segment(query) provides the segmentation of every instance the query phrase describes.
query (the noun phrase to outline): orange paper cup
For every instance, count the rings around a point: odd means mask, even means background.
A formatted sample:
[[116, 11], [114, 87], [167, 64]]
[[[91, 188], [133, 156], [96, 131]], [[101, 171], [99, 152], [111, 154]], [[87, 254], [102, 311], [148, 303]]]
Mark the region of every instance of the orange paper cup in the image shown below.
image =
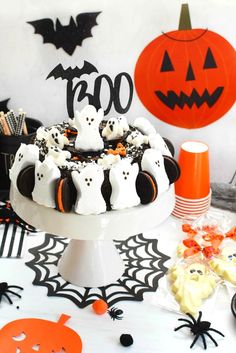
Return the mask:
[[200, 199], [206, 197], [210, 192], [210, 183], [209, 162], [209, 158], [208, 147], [205, 143], [198, 141], [185, 141], [181, 146], [178, 162], [181, 170], [181, 174], [179, 179], [175, 184], [175, 189], [176, 195], [184, 198], [191, 199]]

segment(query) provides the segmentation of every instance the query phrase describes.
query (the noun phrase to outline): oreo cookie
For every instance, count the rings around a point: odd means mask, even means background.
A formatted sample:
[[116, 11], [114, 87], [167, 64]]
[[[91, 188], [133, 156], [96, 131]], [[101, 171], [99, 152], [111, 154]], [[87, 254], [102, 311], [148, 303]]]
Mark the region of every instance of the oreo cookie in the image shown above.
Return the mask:
[[31, 198], [35, 183], [35, 165], [30, 165], [25, 168], [21, 170], [18, 176], [17, 181], [17, 186], [18, 190], [22, 195], [26, 197]]
[[157, 185], [155, 180], [150, 174], [145, 171], [140, 171], [138, 174], [136, 181], [136, 190], [139, 197], [141, 201], [141, 204], [147, 204], [154, 201], [156, 198], [158, 194], [158, 190]]
[[73, 193], [73, 184], [71, 179], [69, 178], [61, 178], [57, 181], [56, 186], [55, 196], [56, 208], [57, 210], [63, 213], [70, 212], [74, 203], [74, 199], [73, 195], [77, 195], [76, 194], [75, 190]]
[[175, 159], [169, 156], [163, 155], [164, 161], [165, 170], [167, 174], [169, 180], [171, 184], [175, 182], [179, 179], [180, 175], [180, 169], [178, 164]]
[[171, 141], [168, 139], [164, 137], [163, 138], [163, 139], [165, 142], [172, 156], [174, 157], [175, 153], [175, 149]]

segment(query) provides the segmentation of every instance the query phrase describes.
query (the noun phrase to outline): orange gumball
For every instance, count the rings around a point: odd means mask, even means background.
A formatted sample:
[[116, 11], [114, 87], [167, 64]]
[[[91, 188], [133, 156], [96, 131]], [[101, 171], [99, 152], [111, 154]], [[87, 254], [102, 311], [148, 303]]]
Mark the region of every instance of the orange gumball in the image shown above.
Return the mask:
[[108, 309], [108, 305], [107, 304], [104, 300], [100, 299], [93, 301], [92, 307], [94, 311], [97, 315], [102, 315], [106, 313]]

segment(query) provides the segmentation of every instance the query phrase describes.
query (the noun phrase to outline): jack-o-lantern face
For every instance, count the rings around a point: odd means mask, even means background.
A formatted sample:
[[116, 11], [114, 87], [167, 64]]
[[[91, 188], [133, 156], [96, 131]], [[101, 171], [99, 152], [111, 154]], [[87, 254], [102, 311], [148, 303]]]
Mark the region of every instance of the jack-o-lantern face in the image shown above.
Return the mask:
[[183, 29], [166, 33], [155, 39], [143, 50], [137, 62], [135, 70], [135, 86], [140, 99], [147, 109], [159, 119], [172, 125], [187, 128], [198, 128], [210, 124], [223, 116], [230, 108], [234, 104], [236, 96], [236, 57], [234, 48], [222, 37], [216, 33], [208, 30], [200, 29]]
[[35, 352], [42, 353], [81, 353], [82, 349], [82, 342], [79, 335], [71, 329], [62, 325], [68, 320], [69, 316], [63, 314], [57, 323], [41, 319], [30, 318], [17, 320], [9, 323], [0, 330], [0, 352], [13, 353], [31, 353]]

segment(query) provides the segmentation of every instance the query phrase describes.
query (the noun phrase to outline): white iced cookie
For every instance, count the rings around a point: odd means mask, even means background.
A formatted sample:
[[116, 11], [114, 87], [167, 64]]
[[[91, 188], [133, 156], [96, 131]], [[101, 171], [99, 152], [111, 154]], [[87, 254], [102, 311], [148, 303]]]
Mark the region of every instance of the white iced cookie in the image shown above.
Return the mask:
[[69, 145], [69, 142], [68, 138], [64, 135], [60, 133], [59, 129], [55, 128], [57, 127], [52, 127], [48, 132], [47, 142], [46, 145], [48, 148], [52, 146], [55, 146], [61, 148], [59, 149], [63, 149], [65, 145]]
[[103, 118], [104, 114], [102, 108], [97, 111], [95, 107], [91, 105], [87, 105], [81, 112], [76, 111], [75, 118], [75, 125], [79, 132], [76, 138], [75, 143], [75, 148], [81, 151], [98, 151], [104, 149], [104, 143], [99, 131], [99, 125]]
[[236, 285], [236, 248], [226, 247], [224, 248], [223, 248], [219, 257], [215, 258], [210, 261], [210, 265], [211, 267], [214, 271], [216, 273], [221, 277], [235, 285]]
[[154, 149], [159, 150], [161, 151], [163, 155], [166, 155], [172, 157], [172, 155], [164, 140], [161, 136], [160, 134], [157, 133], [149, 135], [149, 141], [150, 147]]
[[155, 134], [156, 132], [155, 128], [154, 127], [147, 118], [141, 117], [137, 117], [139, 118], [136, 118], [133, 125], [137, 128], [145, 135], [149, 136], [151, 134]]
[[137, 162], [132, 165], [128, 159], [123, 159], [115, 165], [110, 169], [109, 178], [112, 188], [112, 192], [110, 200], [111, 206], [114, 210], [122, 209], [136, 206], [140, 203], [140, 199], [137, 194], [136, 187], [136, 180], [139, 170]]
[[46, 207], [54, 208], [56, 207], [55, 200], [55, 194], [56, 182], [61, 176], [59, 168], [55, 164], [51, 158], [48, 158], [43, 161], [45, 162], [36, 161], [35, 168], [35, 185], [32, 193], [32, 197], [35, 202]]
[[119, 119], [114, 118], [110, 118], [107, 122], [105, 127], [102, 131], [102, 136], [106, 138], [108, 140], [113, 140], [122, 137], [124, 133], [123, 129], [121, 125], [118, 120]]
[[137, 147], [139, 147], [143, 144], [148, 144], [149, 142], [149, 140], [148, 136], [143, 135], [141, 132], [137, 131], [134, 131], [130, 133], [126, 139], [127, 142]]
[[15, 188], [17, 187], [17, 179], [20, 171], [26, 167], [30, 165], [34, 165], [35, 163], [39, 158], [39, 150], [38, 146], [30, 144], [28, 145], [22, 143], [16, 153], [15, 157], [14, 162], [10, 170], [9, 174], [11, 181]]
[[177, 302], [179, 303], [181, 311], [185, 313], [189, 313], [193, 315], [197, 314], [202, 303], [202, 300], [208, 298], [212, 293], [216, 285], [216, 277], [208, 271], [207, 267], [203, 264], [199, 263], [193, 263], [187, 266], [183, 265], [177, 265], [170, 269], [169, 276], [171, 283], [172, 281], [171, 288]]
[[96, 164], [90, 163], [83, 169], [82, 169], [80, 173], [76, 171], [72, 171], [72, 179], [75, 186], [77, 190], [77, 198], [75, 206], [75, 212], [82, 215], [100, 214], [106, 211], [106, 204], [101, 192], [101, 187], [104, 180], [104, 173], [102, 167]]
[[165, 170], [164, 164], [164, 160], [161, 151], [152, 149], [146, 149], [143, 155], [141, 162], [141, 167], [142, 171], [145, 171], [149, 173], [155, 178], [158, 188], [158, 195], [159, 195], [166, 191], [169, 187], [169, 180]]
[[61, 150], [60, 148], [55, 146], [52, 146], [48, 148], [48, 151], [47, 156], [53, 157], [52, 158], [53, 160], [56, 165], [60, 167], [66, 166], [68, 163], [67, 159], [69, 159], [71, 158], [71, 154], [70, 152], [65, 150]]
[[125, 116], [121, 115], [122, 116], [118, 116], [117, 119], [124, 132], [127, 132], [129, 130], [129, 126], [127, 120]]
[[97, 160], [98, 165], [102, 166], [104, 170], [105, 169], [110, 169], [112, 166], [113, 165], [119, 162], [121, 159], [120, 155], [118, 155], [108, 154], [103, 156]]

